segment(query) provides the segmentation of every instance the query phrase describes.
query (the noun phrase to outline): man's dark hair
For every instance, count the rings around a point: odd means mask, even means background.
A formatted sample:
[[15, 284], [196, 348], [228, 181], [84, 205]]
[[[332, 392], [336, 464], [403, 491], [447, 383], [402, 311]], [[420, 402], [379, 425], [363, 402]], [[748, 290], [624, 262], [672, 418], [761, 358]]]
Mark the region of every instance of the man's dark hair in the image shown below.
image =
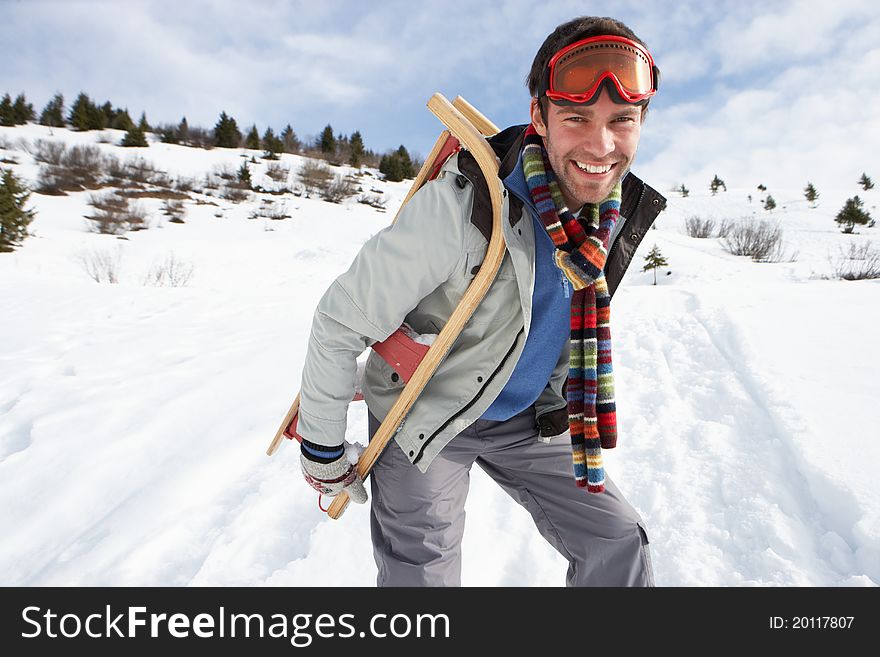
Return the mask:
[[[626, 25], [620, 21], [609, 17], [582, 16], [571, 20], [558, 26], [545, 40], [537, 52], [530, 71], [526, 79], [526, 84], [532, 97], [536, 97], [543, 77], [553, 55], [566, 46], [586, 38], [608, 35], [625, 37], [639, 43], [647, 49], [647, 45]], [[539, 101], [542, 117], [546, 120], [546, 109], [547, 97], [540, 97]], [[642, 108], [643, 113], [648, 105], [646, 101]]]

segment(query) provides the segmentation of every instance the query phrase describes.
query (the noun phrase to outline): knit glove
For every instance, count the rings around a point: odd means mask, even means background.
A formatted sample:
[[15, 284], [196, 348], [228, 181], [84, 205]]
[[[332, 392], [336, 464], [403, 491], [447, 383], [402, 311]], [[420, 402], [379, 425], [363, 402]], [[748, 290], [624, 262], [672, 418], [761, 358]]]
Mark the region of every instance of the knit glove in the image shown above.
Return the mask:
[[348, 493], [350, 500], [361, 505], [367, 501], [367, 495], [363, 482], [358, 474], [356, 465], [349, 462], [343, 445], [328, 447], [315, 444], [303, 439], [301, 446], [301, 467], [306, 482], [313, 488], [323, 495], [334, 497], [344, 490]]

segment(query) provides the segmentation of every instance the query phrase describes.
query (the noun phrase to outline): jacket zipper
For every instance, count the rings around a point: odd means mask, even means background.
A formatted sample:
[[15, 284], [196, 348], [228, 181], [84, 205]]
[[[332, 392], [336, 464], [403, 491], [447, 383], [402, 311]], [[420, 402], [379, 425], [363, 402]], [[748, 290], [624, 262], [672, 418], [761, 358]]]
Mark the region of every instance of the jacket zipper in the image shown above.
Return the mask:
[[514, 350], [524, 330], [523, 326], [518, 333], [513, 343], [496, 368], [473, 398], [463, 407], [449, 418], [432, 434], [425, 440], [418, 454], [412, 462], [414, 465], [421, 459], [428, 444], [454, 420], [473, 405], [479, 398], [497, 374], [503, 367], [508, 358]]

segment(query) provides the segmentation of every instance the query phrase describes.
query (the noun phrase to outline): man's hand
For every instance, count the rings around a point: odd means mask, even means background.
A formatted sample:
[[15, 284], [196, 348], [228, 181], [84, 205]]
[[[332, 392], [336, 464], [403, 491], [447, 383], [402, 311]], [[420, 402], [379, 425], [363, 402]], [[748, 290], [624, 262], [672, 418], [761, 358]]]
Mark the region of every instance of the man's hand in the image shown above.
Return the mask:
[[311, 443], [304, 439], [301, 448], [301, 465], [304, 478], [309, 485], [323, 495], [334, 497], [343, 490], [347, 492], [351, 501], [360, 504], [367, 502], [367, 495], [363, 482], [358, 474], [356, 465], [351, 464], [346, 456], [344, 446], [328, 447]]

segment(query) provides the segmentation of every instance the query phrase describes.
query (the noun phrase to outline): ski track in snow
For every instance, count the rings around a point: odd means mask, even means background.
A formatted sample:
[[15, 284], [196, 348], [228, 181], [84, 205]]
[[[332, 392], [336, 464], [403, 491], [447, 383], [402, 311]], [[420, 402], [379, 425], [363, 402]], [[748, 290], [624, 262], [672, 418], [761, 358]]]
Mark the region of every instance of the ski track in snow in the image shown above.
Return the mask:
[[[624, 411], [624, 416], [639, 415], [636, 426], [622, 434], [651, 436], [637, 451], [644, 453], [623, 466], [631, 472], [626, 479], [641, 481], [633, 492], [633, 500], [647, 516], [659, 585], [855, 585], [880, 581], [877, 564], [858, 559], [859, 544], [852, 534], [857, 500], [800, 457], [792, 436], [803, 432], [807, 422], [783, 399], [779, 399], [758, 380], [761, 363], [751, 358], [738, 338], [739, 328], [724, 309], [701, 301], [695, 292], [666, 290], [662, 305], [653, 303], [631, 323], [639, 325], [636, 352], [626, 353], [622, 360], [654, 368], [655, 384], [639, 386], [635, 393], [635, 405], [646, 412]], [[632, 336], [623, 342], [630, 346], [637, 340]], [[849, 509], [849, 518], [840, 514]]]

